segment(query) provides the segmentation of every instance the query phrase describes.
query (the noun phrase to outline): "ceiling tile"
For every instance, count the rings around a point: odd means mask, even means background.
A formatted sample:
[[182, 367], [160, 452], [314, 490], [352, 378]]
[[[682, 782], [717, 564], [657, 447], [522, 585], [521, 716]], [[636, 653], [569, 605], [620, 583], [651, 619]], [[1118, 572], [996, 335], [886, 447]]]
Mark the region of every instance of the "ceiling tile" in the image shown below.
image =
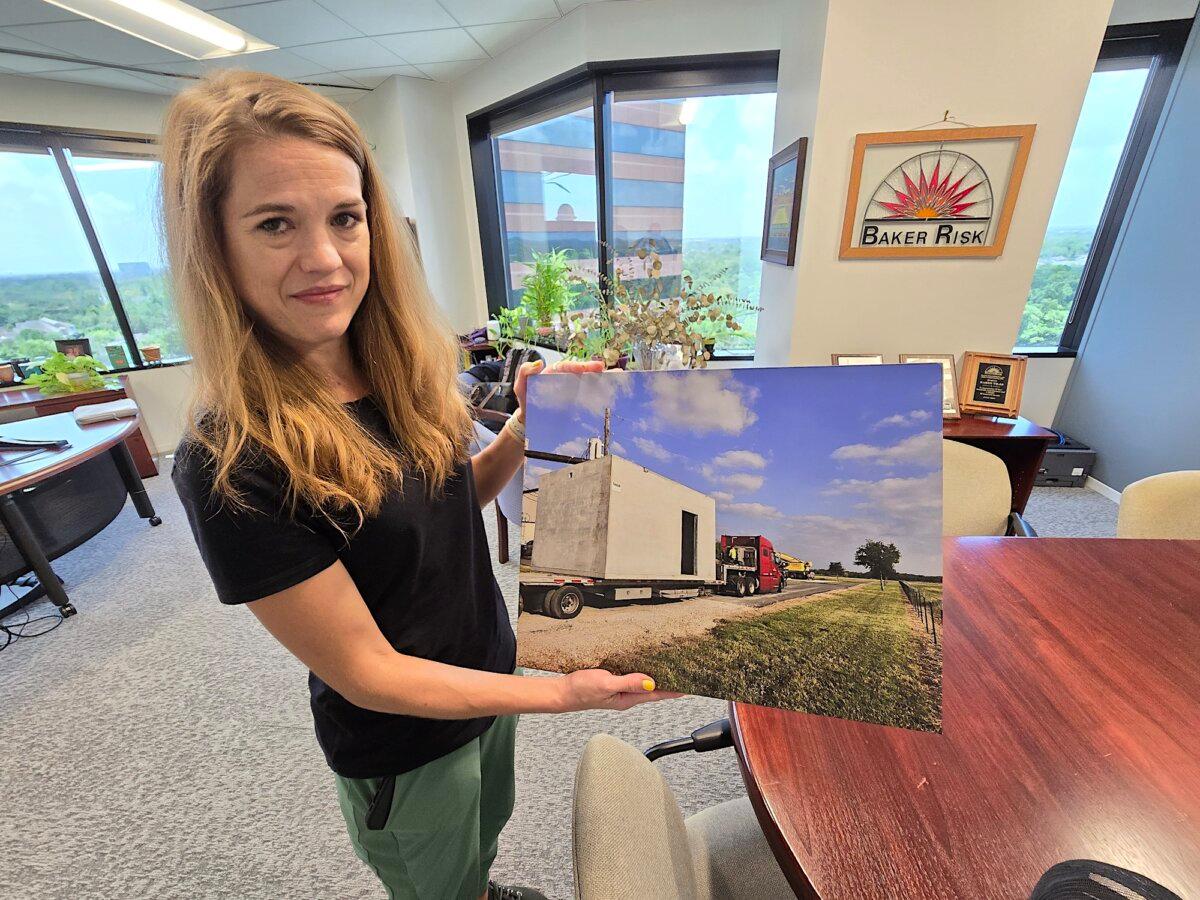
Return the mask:
[[534, 33], [559, 20], [554, 18], [501, 23], [467, 27], [467, 31], [485, 50], [490, 56], [495, 56], [512, 46], [524, 40]]
[[583, 5], [588, 4], [602, 2], [611, 2], [611, 0], [556, 0], [564, 15]]
[[482, 64], [483, 60], [475, 60], [473, 61], [462, 61], [424, 64], [419, 67], [421, 71], [425, 73], [435, 81], [444, 82], [452, 81]]
[[40, 0], [5, 0], [0, 6], [0, 27], [12, 25], [37, 24], [81, 19], [71, 12]]
[[164, 89], [143, 79], [140, 76], [120, 70], [94, 67], [85, 69], [41, 73], [38, 77], [73, 83], [88, 84], [147, 93], [168, 93]]
[[166, 72], [201, 75], [206, 72], [221, 69], [236, 69], [265, 72], [289, 79], [293, 79], [313, 72], [314, 66], [312, 62], [284, 50], [272, 50], [202, 61], [190, 61], [165, 65], [159, 67]]
[[429, 31], [377, 36], [376, 40], [411, 64], [433, 63], [469, 60], [486, 58], [486, 54], [463, 28], [454, 28]]
[[427, 78], [424, 74], [414, 66], [403, 65], [401, 66], [364, 68], [360, 69], [344, 70], [337, 74], [351, 78], [356, 82], [373, 90], [393, 75], [400, 75], [408, 77]]
[[79, 20], [70, 22], [21, 26], [5, 29], [8, 33], [91, 60], [133, 65], [186, 59], [186, 57], [92, 20]]
[[[28, 73], [85, 67], [79, 62], [68, 62], [7, 54], [3, 54], [4, 58], [0, 64], [17, 72]], [[0, 31], [0, 49], [7, 48], [43, 53], [64, 55], [61, 50], [18, 37], [5, 31]]]
[[354, 28], [313, 0], [276, 0], [248, 6], [227, 8], [213, 11], [215, 15], [261, 39], [281, 47], [314, 42], [318, 40], [335, 40], [362, 36]]
[[312, 86], [318, 83], [323, 85], [354, 89], [364, 87], [360, 82], [342, 73], [324, 71], [293, 78], [294, 81]]
[[367, 96], [370, 92], [358, 90], [349, 90], [338, 88], [315, 87], [313, 90], [343, 105], [349, 105], [363, 96]]
[[324, 69], [333, 70], [397, 65], [403, 62], [396, 54], [369, 38], [355, 38], [344, 40], [309, 44], [292, 47], [290, 51], [311, 61]]
[[554, 0], [441, 0], [442, 4], [460, 25], [480, 25], [528, 19], [547, 18], [558, 18], [560, 14]]
[[458, 24], [436, 0], [321, 0], [328, 9], [363, 33], [369, 35], [427, 30], [452, 27]]

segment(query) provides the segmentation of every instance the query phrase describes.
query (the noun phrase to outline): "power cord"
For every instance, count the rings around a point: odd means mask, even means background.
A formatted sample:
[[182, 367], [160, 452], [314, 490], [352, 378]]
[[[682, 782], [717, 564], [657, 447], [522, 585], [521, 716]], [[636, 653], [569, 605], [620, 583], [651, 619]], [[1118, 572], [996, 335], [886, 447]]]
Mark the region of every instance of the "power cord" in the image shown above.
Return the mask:
[[[46, 615], [33, 616], [30, 608], [12, 614], [7, 621], [0, 621], [0, 636], [4, 640], [0, 645], [0, 651], [4, 650], [19, 639], [24, 638], [33, 638], [43, 636], [61, 625], [64, 619], [63, 615], [56, 610], [52, 614]], [[32, 632], [26, 630], [37, 623], [48, 621], [54, 623]], [[7, 586], [14, 599], [19, 599], [11, 583], [0, 586], [0, 596], [4, 595], [2, 588]], [[14, 617], [24, 612], [24, 620], [19, 622], [13, 621]]]

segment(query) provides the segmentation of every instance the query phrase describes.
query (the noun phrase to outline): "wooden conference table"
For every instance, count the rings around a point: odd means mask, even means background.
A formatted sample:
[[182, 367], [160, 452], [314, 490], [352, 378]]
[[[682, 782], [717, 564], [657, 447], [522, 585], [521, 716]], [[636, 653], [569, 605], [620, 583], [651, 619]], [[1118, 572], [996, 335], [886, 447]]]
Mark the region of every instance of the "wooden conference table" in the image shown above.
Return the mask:
[[918, 898], [1028, 898], [1040, 875], [1053, 864], [1070, 859], [1094, 859], [1138, 871], [1185, 897], [1200, 897], [1200, 542], [1090, 539], [962, 538], [945, 541], [943, 735], [928, 734], [734, 703], [734, 733], [744, 780], [765, 834], [798, 897], [827, 900]]
[[1045, 452], [1052, 441], [1057, 441], [1058, 437], [1056, 433], [1022, 417], [1008, 419], [989, 416], [965, 415], [957, 420], [944, 420], [942, 437], [972, 445], [998, 456], [1005, 464], [1009, 474], [1012, 491], [1012, 510], [1023, 515], [1040, 469]]
[[[110, 455], [125, 489], [140, 517], [149, 519], [151, 526], [160, 524], [127, 446], [130, 437], [139, 433], [140, 415], [79, 426], [70, 412], [0, 424], [0, 431], [6, 437], [29, 439], [67, 439], [71, 446], [61, 450], [32, 451], [25, 449], [0, 451], [0, 521], [31, 571], [37, 576], [40, 587], [66, 617], [74, 614], [75, 610], [57, 577], [51, 570], [48, 555], [55, 555], [54, 547], [44, 547], [38, 535], [53, 536], [72, 525], [70, 508], [43, 511], [59, 515], [48, 520], [42, 519], [31, 523], [16, 496], [30, 491], [52, 478], [106, 453]], [[63, 552], [108, 524], [109, 519], [74, 537], [65, 548], [60, 546], [57, 552]], [[118, 499], [113, 515], [120, 510], [124, 500]]]

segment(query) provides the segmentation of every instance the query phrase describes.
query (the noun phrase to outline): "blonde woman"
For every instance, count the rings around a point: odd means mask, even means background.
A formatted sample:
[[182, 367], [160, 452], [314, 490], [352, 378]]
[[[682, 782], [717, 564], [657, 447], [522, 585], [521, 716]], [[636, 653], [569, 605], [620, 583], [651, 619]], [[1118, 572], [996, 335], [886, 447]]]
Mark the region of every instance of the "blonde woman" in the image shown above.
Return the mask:
[[[515, 639], [492, 571], [481, 512], [518, 470], [523, 458], [523, 410], [485, 451], [468, 456], [471, 420], [456, 384], [456, 347], [430, 300], [410, 238], [393, 217], [379, 172], [357, 125], [343, 109], [299, 85], [258, 73], [222, 73], [179, 94], [168, 109], [163, 133], [163, 210], [178, 305], [194, 361], [195, 383], [191, 420], [171, 473], [220, 601], [247, 605], [266, 629], [307, 666], [317, 739], [336, 778], [337, 796], [356, 852], [396, 898], [537, 900], [536, 890], [498, 886], [487, 878], [501, 830], [513, 809], [516, 714], [628, 707], [667, 696], [642, 674], [619, 677], [597, 669], [551, 679], [515, 675]], [[523, 402], [527, 371], [520, 372], [514, 390]]]

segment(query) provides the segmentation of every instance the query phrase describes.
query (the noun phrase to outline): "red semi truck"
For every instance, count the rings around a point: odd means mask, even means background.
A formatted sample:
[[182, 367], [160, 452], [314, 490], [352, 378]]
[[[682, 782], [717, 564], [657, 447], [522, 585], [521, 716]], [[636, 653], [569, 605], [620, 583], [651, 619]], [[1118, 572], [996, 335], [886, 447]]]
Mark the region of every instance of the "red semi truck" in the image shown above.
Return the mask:
[[764, 535], [742, 536], [722, 535], [717, 545], [717, 586], [740, 597], [765, 592], [780, 592], [786, 584], [786, 573], [775, 553], [772, 543]]
[[757, 593], [782, 591], [786, 584], [786, 574], [769, 540], [763, 535], [747, 536], [722, 535], [716, 545], [716, 580], [712, 582], [676, 581], [665, 579], [643, 579], [586, 577], [555, 573], [522, 571], [520, 587], [521, 608], [525, 611], [542, 613], [555, 618], [573, 618], [579, 614], [589, 598], [601, 599], [609, 603], [642, 599], [667, 599], [682, 600], [697, 597], [704, 591], [731, 594], [741, 597]]

